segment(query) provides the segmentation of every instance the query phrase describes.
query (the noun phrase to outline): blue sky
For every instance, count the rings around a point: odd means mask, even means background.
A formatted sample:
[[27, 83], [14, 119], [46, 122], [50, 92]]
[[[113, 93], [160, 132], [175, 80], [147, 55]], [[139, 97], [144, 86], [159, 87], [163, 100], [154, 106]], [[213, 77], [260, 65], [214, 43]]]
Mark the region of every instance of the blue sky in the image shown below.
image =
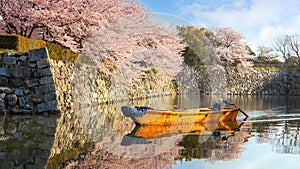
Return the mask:
[[197, 27], [201, 27], [224, 26], [233, 28], [245, 36], [247, 42], [253, 50], [256, 50], [257, 46], [263, 45], [272, 47], [272, 45], [275, 39], [287, 34], [291, 35], [296, 34], [300, 34], [300, 0], [140, 0], [141, 3], [145, 5], [148, 10], [155, 12], [164, 13], [179, 17], [187, 23], [191, 24]]

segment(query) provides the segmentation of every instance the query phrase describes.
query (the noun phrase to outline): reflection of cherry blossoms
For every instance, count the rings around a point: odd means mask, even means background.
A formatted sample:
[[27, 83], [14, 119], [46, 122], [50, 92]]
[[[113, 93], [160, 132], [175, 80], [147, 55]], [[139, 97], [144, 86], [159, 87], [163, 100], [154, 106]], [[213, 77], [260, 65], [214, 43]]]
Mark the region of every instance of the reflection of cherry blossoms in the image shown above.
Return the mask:
[[[178, 36], [176, 31], [171, 30], [164, 26], [159, 25], [151, 21], [151, 14], [142, 14], [129, 15], [120, 19], [97, 32], [88, 40], [83, 51], [84, 54], [92, 58], [100, 67], [102, 71], [107, 71], [107, 68], [111, 68], [115, 67], [118, 69], [120, 65], [127, 65], [129, 69], [134, 69], [134, 66], [142, 67], [138, 64], [133, 64], [129, 66], [125, 60], [134, 58], [140, 61], [145, 61], [150, 66], [149, 69], [154, 68], [166, 69], [159, 63], [172, 63], [175, 68], [177, 68], [182, 64], [181, 52], [184, 46]], [[147, 58], [153, 58], [148, 60]]]
[[156, 156], [137, 158], [126, 157], [118, 155], [113, 154], [102, 149], [100, 149], [96, 146], [95, 150], [89, 152], [82, 158], [75, 160], [66, 166], [65, 168], [112, 168], [133, 169], [131, 168], [138, 169], [144, 169], [161, 168], [161, 169], [165, 168], [169, 168], [176, 163], [175, 158], [179, 155], [178, 153], [180, 148], [179, 147], [175, 147], [170, 150], [171, 151], [165, 152]]

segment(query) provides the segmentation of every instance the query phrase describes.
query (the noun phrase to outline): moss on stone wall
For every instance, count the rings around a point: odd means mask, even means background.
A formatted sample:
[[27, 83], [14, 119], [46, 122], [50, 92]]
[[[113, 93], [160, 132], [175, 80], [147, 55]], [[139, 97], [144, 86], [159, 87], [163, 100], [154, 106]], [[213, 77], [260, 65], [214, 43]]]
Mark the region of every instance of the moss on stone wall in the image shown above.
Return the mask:
[[45, 47], [47, 47], [49, 53], [49, 57], [52, 59], [57, 60], [62, 60], [66, 61], [73, 62], [77, 59], [78, 55], [78, 54], [74, 52], [69, 49], [58, 44], [51, 43], [40, 40], [30, 39], [19, 35], [11, 34], [0, 34], [0, 52], [6, 52], [7, 50], [11, 50], [14, 52], [18, 52], [31, 50], [40, 48]]
[[0, 37], [0, 48], [4, 50], [5, 49], [9, 49], [17, 52], [22, 51], [26, 51], [39, 48], [44, 47], [46, 46], [46, 42], [42, 40], [36, 40], [27, 38], [19, 35], [11, 34], [1, 34]]
[[78, 57], [79, 54], [76, 53], [67, 48], [64, 47], [58, 44], [49, 43], [48, 42], [46, 46], [47, 48], [49, 53], [49, 57], [52, 59], [57, 60], [62, 60], [71, 62], [75, 62]]

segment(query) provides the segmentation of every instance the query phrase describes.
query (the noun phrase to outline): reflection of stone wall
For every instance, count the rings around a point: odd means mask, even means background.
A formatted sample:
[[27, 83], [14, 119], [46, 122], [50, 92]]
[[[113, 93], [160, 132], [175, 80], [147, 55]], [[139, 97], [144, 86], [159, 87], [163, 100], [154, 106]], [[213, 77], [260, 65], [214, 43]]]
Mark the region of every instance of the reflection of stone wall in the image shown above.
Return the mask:
[[93, 145], [93, 144], [88, 137], [86, 132], [83, 128], [80, 121], [76, 116], [73, 111], [68, 110], [63, 112], [57, 122], [56, 133], [55, 131], [54, 139], [52, 142], [52, 147], [48, 147], [51, 153], [47, 162], [47, 165], [45, 165], [45, 168], [54, 169], [58, 168], [60, 164], [68, 160], [77, 156], [83, 151], [84, 151], [89, 147]]
[[54, 139], [54, 135], [56, 127], [56, 117], [50, 116], [49, 117], [43, 116], [21, 116], [0, 116], [0, 169], [17, 168], [43, 168], [45, 165], [50, 155], [50, 149], [53, 143]]
[[[94, 143], [103, 153], [106, 152], [115, 153], [119, 152], [124, 155], [130, 156], [131, 153], [138, 153], [130, 150], [123, 146], [123, 149], [120, 148], [120, 144], [112, 144], [116, 141], [120, 142], [123, 136], [131, 132], [135, 125], [131, 120], [121, 115], [120, 108], [123, 104], [136, 105], [154, 105], [161, 108], [171, 108], [167, 106], [173, 105], [170, 99], [159, 97], [145, 100], [137, 100], [133, 102], [130, 101], [125, 103], [118, 103], [110, 105], [96, 105], [84, 108], [76, 112], [72, 110], [62, 112], [60, 117], [58, 120], [55, 136], [51, 150], [51, 154], [47, 163], [47, 168], [57, 168], [62, 163], [64, 163], [70, 159], [74, 159], [78, 156], [88, 148], [92, 148]], [[147, 150], [149, 155], [154, 152], [166, 152], [161, 146], [156, 147], [150, 146]], [[167, 149], [170, 144], [164, 144]], [[144, 153], [142, 149], [138, 152]], [[110, 165], [114, 166], [117, 164], [112, 164]], [[117, 155], [114, 157], [121, 157]]]

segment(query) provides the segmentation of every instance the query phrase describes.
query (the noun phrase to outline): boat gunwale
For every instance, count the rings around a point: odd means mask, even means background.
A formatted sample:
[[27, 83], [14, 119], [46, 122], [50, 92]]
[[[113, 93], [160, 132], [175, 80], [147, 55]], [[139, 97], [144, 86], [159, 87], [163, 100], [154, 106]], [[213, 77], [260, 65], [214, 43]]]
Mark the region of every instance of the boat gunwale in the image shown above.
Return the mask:
[[[172, 115], [176, 116], [181, 115], [187, 116], [192, 115], [203, 115], [214, 114], [228, 112], [239, 111], [239, 108], [224, 108], [220, 110], [216, 110], [206, 109], [201, 110], [202, 108], [198, 109], [187, 109], [165, 110], [149, 110], [145, 113], [147, 114], [158, 115]], [[143, 117], [142, 115], [141, 117]]]

